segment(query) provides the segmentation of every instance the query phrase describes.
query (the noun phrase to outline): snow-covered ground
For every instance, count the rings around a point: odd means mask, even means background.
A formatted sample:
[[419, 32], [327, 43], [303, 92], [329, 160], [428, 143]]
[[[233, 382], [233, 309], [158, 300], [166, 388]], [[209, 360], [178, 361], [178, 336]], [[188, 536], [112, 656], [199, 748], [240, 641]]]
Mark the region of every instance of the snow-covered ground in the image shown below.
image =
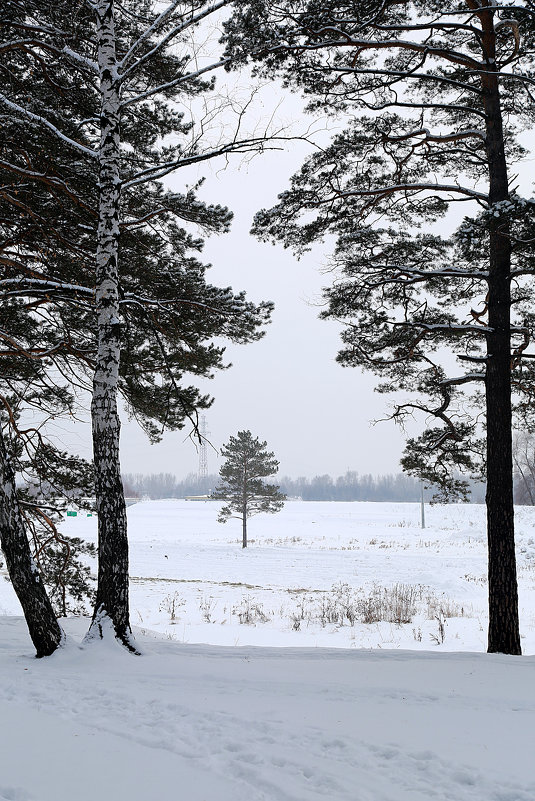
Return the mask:
[[[0, 801], [256, 801], [535, 801], [535, 657], [488, 656], [484, 652], [486, 617], [484, 514], [482, 507], [452, 506], [427, 509], [427, 528], [421, 531], [417, 505], [288, 503], [281, 514], [251, 519], [249, 550], [239, 548], [239, 523], [216, 524], [217, 506], [211, 503], [164, 501], [137, 504], [129, 509], [132, 585], [132, 618], [144, 657], [131, 657], [112, 641], [79, 648], [88, 622], [77, 618], [64, 621], [69, 643], [51, 658], [36, 660], [9, 583], [0, 581]], [[525, 654], [535, 654], [535, 510], [523, 508], [517, 516], [523, 646]], [[65, 521], [65, 533], [94, 538], [96, 519], [76, 517]], [[395, 618], [390, 622], [364, 623], [379, 611]]]
[[[0, 800], [18, 801], [319, 801], [533, 801], [535, 795], [533, 759], [535, 736], [535, 658], [377, 650], [238, 648], [186, 645], [138, 636], [146, 655], [135, 658], [113, 645], [97, 643], [82, 651], [73, 643], [49, 659], [36, 661], [20, 620], [0, 617]], [[67, 631], [80, 638], [84, 628], [68, 620]]]
[[[217, 523], [218, 503], [171, 500], [138, 503], [128, 509], [131, 550], [131, 602], [132, 624], [182, 643], [307, 647], [390, 648], [485, 651], [487, 622], [485, 515], [484, 506], [460, 505], [426, 507], [426, 528], [421, 530], [419, 504], [365, 503], [316, 503], [288, 502], [280, 514], [254, 516], [249, 522], [250, 547], [241, 549], [241, 522], [233, 519], [224, 525]], [[535, 654], [535, 508], [517, 508], [517, 536], [523, 653]], [[66, 518], [63, 532], [96, 540], [96, 517]], [[0, 613], [21, 614], [8, 584], [0, 592]]]

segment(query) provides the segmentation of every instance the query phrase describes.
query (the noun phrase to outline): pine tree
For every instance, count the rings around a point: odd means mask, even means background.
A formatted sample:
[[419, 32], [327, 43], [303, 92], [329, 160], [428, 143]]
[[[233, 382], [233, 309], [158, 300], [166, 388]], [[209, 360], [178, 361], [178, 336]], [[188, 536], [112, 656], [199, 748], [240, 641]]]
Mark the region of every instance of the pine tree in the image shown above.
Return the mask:
[[[255, 228], [260, 237], [278, 239], [299, 253], [330, 234], [336, 237], [332, 267], [338, 278], [325, 292], [326, 308], [321, 315], [344, 323], [340, 363], [371, 370], [382, 377], [379, 392], [405, 391], [414, 395], [394, 405], [393, 418], [399, 422], [414, 414], [436, 422], [420, 437], [409, 442], [404, 468], [442, 487], [446, 498], [464, 491], [452, 470], [457, 467], [475, 475], [485, 470], [489, 564], [489, 652], [520, 653], [513, 508], [512, 429], [512, 392], [518, 393], [517, 410], [525, 424], [533, 425], [531, 400], [535, 386], [530, 347], [535, 331], [532, 278], [535, 273], [535, 201], [518, 197], [513, 188], [512, 166], [525, 155], [516, 133], [535, 122], [532, 93], [535, 34], [534, 3], [503, 3], [492, 0], [387, 2], [288, 0], [275, 4], [257, 0], [242, 5], [227, 27], [229, 52], [246, 59], [251, 37], [255, 38], [259, 72], [282, 75], [287, 85], [306, 94], [311, 112], [339, 116], [347, 127], [307, 160], [276, 207], [257, 216]], [[451, 239], [439, 236], [435, 225], [457, 201], [476, 210]], [[444, 349], [458, 357], [460, 374], [451, 373]]]
[[39, 572], [46, 587], [56, 617], [65, 617], [69, 615], [85, 615], [90, 612], [95, 600], [95, 575], [86, 561], [87, 557], [96, 562], [97, 551], [95, 545], [80, 538], [57, 534], [55, 537], [49, 536], [48, 540], [40, 541], [36, 556]]
[[264, 482], [262, 479], [277, 473], [279, 464], [272, 452], [266, 451], [267, 443], [253, 437], [250, 431], [239, 431], [235, 437], [231, 436], [229, 441], [222, 449], [222, 455], [226, 460], [220, 471], [222, 482], [211, 495], [214, 499], [226, 501], [221, 509], [218, 518], [219, 522], [225, 523], [231, 516], [242, 520], [242, 547], [247, 548], [247, 519], [259, 513], [276, 513], [282, 509], [286, 496], [280, 492], [278, 486]]
[[[210, 405], [211, 399], [183, 382], [184, 374], [211, 376], [214, 368], [224, 367], [223, 348], [212, 343], [216, 335], [241, 343], [257, 340], [271, 313], [271, 303], [250, 304], [242, 294], [208, 285], [205, 279], [206, 267], [196, 257], [204, 242], [185, 228], [193, 226], [202, 234], [225, 232], [232, 216], [226, 208], [199, 200], [199, 185], [176, 192], [165, 191], [159, 181], [174, 170], [230, 153], [262, 149], [265, 136], [240, 137], [243, 115], [237, 114], [237, 130], [225, 139], [204, 138], [206, 119], [189, 118], [183, 110], [214, 88], [210, 75], [228, 62], [203, 58], [191, 46], [191, 34], [207, 17], [216, 16], [229, 2], [171, 3], [167, 8], [137, 0], [121, 5], [108, 1], [49, 4], [40, 0], [24, 3], [12, 0], [5, 16], [7, 36], [2, 48], [4, 72], [9, 78], [0, 94], [0, 104], [6, 117], [8, 150], [0, 165], [15, 188], [7, 205], [15, 228], [15, 253], [2, 262], [11, 292], [41, 306], [44, 313], [67, 325], [62, 350], [92, 369], [92, 415], [97, 504], [99, 515], [99, 579], [92, 634], [102, 633], [101, 620], [110, 616], [117, 638], [131, 648], [128, 603], [128, 556], [124, 495], [120, 479], [117, 393], [122, 392], [131, 411], [155, 440], [165, 428], [181, 428], [189, 418], [195, 428], [197, 411]], [[40, 350], [38, 331], [34, 331], [33, 350]], [[35, 205], [45, 194], [46, 201], [36, 214]], [[22, 210], [23, 227], [15, 220]]]
[[[50, 655], [61, 643], [63, 636], [55, 617], [66, 605], [51, 603], [45, 588], [51, 589], [54, 597], [59, 586], [66, 601], [71, 588], [78, 600], [91, 595], [86, 567], [78, 559], [76, 552], [85, 550], [87, 546], [83, 542], [71, 543], [59, 535], [57, 526], [63, 516], [67, 502], [77, 497], [93, 495], [93, 467], [86, 461], [63, 452], [43, 435], [41, 427], [46, 420], [72, 415], [76, 408], [73, 395], [58, 379], [50, 380], [50, 370], [43, 353], [35, 352], [26, 339], [25, 326], [15, 327], [16, 315], [6, 314], [11, 332], [8, 345], [0, 330], [0, 362], [2, 369], [0, 381], [0, 543], [5, 556], [10, 579], [22, 607], [38, 656]], [[32, 413], [38, 424], [22, 424], [22, 413]], [[41, 321], [41, 344], [48, 340], [46, 323]], [[61, 361], [56, 353], [53, 363], [61, 376]], [[56, 566], [52, 572], [48, 567], [54, 562]], [[4, 311], [9, 312], [11, 307], [7, 303]]]
[[[56, 523], [60, 519], [64, 499], [71, 496], [72, 490], [92, 495], [92, 467], [84, 460], [69, 456], [47, 441], [41, 429], [44, 422], [63, 416], [72, 416], [76, 408], [75, 398], [62, 376], [70, 373], [67, 350], [63, 345], [70, 340], [68, 332], [51, 324], [47, 314], [42, 311], [38, 291], [31, 304], [11, 295], [10, 267], [14, 260], [9, 241], [2, 249], [7, 276], [3, 281], [7, 286], [2, 302], [2, 316], [0, 331], [0, 540], [11, 582], [21, 604], [38, 657], [49, 655], [62, 643], [63, 636], [45, 588], [47, 577], [41, 569], [40, 553], [45, 545], [50, 551], [63, 549], [57, 537]], [[34, 418], [35, 424], [21, 424], [22, 414], [28, 419], [29, 412]]]

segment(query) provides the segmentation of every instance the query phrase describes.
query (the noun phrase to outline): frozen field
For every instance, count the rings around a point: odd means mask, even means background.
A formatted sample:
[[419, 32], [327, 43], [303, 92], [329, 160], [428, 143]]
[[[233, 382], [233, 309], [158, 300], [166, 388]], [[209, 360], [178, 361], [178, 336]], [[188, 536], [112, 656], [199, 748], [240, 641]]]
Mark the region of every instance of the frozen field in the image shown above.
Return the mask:
[[[484, 507], [471, 505], [426, 506], [426, 528], [421, 530], [418, 504], [288, 502], [280, 514], [256, 516], [249, 521], [250, 548], [241, 549], [241, 521], [231, 520], [225, 525], [217, 523], [217, 503], [172, 500], [140, 502], [128, 509], [131, 550], [131, 622], [142, 629], [156, 631], [177, 642], [240, 645], [354, 647], [484, 651], [486, 647], [487, 603]], [[517, 508], [517, 533], [522, 641], [524, 653], [535, 653], [535, 508]], [[96, 518], [79, 517], [66, 519], [63, 532], [92, 540], [96, 537]], [[21, 613], [9, 584], [2, 582], [0, 608], [7, 614]]]
[[[241, 549], [241, 521], [217, 522], [217, 502], [174, 501], [141, 502], [129, 508], [132, 588], [132, 623], [161, 633], [180, 642], [243, 645], [411, 648], [484, 651], [486, 647], [487, 606], [485, 524], [483, 506], [461, 505], [426, 507], [426, 529], [420, 529], [420, 509], [417, 504], [288, 502], [280, 514], [255, 516], [249, 520], [250, 547]], [[524, 653], [535, 653], [535, 508], [517, 508], [520, 597]], [[71, 518], [65, 531], [94, 538], [95, 519]], [[390, 613], [391, 621], [374, 622], [383, 612]]]
[[[0, 581], [0, 801], [367, 801], [535, 801], [533, 751], [535, 740], [535, 656], [511, 657], [467, 651], [484, 651], [486, 594], [483, 508], [466, 505], [427, 509], [428, 527], [421, 531], [417, 505], [288, 503], [282, 514], [251, 520], [251, 547], [244, 553], [239, 546], [239, 523], [217, 524], [214, 504], [166, 501], [141, 503], [128, 509], [132, 550], [132, 616], [142, 657], [133, 657], [112, 640], [80, 648], [88, 620], [72, 618], [64, 621], [68, 644], [48, 659], [36, 660], [9, 583]], [[535, 565], [532, 531], [535, 509], [518, 510], [523, 652], [534, 653]], [[95, 535], [95, 518], [79, 518], [66, 521], [65, 531], [89, 538]], [[409, 623], [360, 621], [376, 613], [413, 616]]]

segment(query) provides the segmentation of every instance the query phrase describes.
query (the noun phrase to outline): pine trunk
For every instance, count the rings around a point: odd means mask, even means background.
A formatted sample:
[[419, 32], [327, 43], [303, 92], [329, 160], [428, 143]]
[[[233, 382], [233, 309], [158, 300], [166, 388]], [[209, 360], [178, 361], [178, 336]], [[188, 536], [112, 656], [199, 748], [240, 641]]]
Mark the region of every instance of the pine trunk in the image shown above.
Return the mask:
[[117, 399], [121, 338], [121, 329], [119, 309], [118, 260], [120, 192], [120, 88], [117, 76], [113, 0], [100, 0], [97, 5], [97, 42], [101, 97], [101, 138], [99, 154], [99, 209], [96, 264], [96, 297], [98, 344], [91, 411], [92, 422], [96, 501], [98, 517], [99, 551], [98, 585], [94, 616], [88, 636], [103, 636], [106, 620], [110, 621], [117, 638], [131, 650], [135, 650], [132, 644], [129, 618], [128, 573], [128, 549], [126, 511], [120, 468], [119, 449], [120, 423], [117, 406]]
[[[490, 331], [487, 336], [486, 397], [487, 453], [487, 486], [486, 495], [487, 517], [489, 613], [488, 651], [511, 654], [521, 654], [518, 612], [518, 598], [514, 530], [512, 440], [511, 375], [511, 293], [510, 289], [511, 249], [509, 233], [506, 226], [501, 226], [490, 234], [488, 297], [488, 319]], [[486, 115], [486, 143], [489, 172], [489, 197], [491, 205], [509, 198], [507, 166], [504, 145], [503, 125], [498, 81], [494, 75], [482, 74], [483, 101]], [[492, 12], [482, 14], [484, 55], [491, 70], [495, 69], [495, 36]]]
[[247, 548], [247, 512], [246, 507], [242, 511], [242, 548]]
[[3, 435], [0, 429], [0, 540], [11, 582], [22, 607], [31, 638], [36, 650], [37, 657], [49, 656], [62, 644], [64, 636], [56, 618], [38, 569], [32, 557], [23, 519], [17, 498], [14, 472], [7, 451]]

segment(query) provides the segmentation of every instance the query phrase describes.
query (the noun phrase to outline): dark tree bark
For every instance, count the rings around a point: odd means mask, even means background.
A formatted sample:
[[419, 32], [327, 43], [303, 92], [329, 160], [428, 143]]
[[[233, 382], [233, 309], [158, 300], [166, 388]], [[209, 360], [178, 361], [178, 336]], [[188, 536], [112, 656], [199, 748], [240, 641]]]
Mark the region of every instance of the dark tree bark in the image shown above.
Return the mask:
[[36, 657], [50, 656], [62, 643], [64, 636], [56, 618], [38, 569], [32, 557], [24, 524], [17, 498], [14, 472], [10, 462], [2, 432], [0, 430], [0, 533], [1, 545], [12, 584], [22, 607], [31, 638], [36, 650]]
[[[518, 597], [514, 531], [512, 435], [511, 366], [511, 242], [508, 227], [503, 223], [498, 230], [490, 233], [488, 293], [488, 320], [486, 376], [485, 380], [487, 433], [486, 440], [487, 487], [486, 494], [487, 518], [489, 613], [488, 651], [521, 655], [518, 609]], [[489, 201], [491, 205], [509, 199], [509, 186], [499, 86], [495, 75], [482, 73], [483, 102], [486, 124], [486, 146], [489, 174]], [[485, 61], [493, 67], [496, 61], [496, 39], [492, 11], [486, 11], [480, 14], [483, 33], [482, 44]]]
[[[399, 422], [416, 413], [426, 418], [426, 429], [420, 437], [409, 439], [402, 463], [405, 469], [439, 487], [441, 500], [462, 497], [468, 487], [455, 471], [486, 476], [489, 574], [489, 652], [520, 653], [513, 505], [512, 412], [530, 429], [533, 417], [535, 320], [532, 303], [535, 268], [533, 200], [509, 191], [508, 166], [524, 157], [514, 128], [532, 125], [533, 8], [488, 0], [468, 0], [459, 4], [381, 2], [360, 4], [326, 0], [322, 3], [283, 0], [275, 5], [260, 0], [237, 9], [225, 27], [229, 53], [248, 58], [241, 42], [255, 36], [258, 43], [255, 68], [269, 78], [278, 70], [288, 85], [303, 91], [313, 113], [342, 114], [351, 118], [343, 132], [308, 158], [274, 208], [258, 212], [253, 230], [263, 239], [279, 239], [300, 253], [329, 233], [337, 236], [333, 265], [340, 268], [339, 280], [324, 292], [329, 306], [319, 316], [345, 323], [338, 360], [344, 365], [364, 367], [384, 377], [380, 392], [407, 390], [410, 399], [395, 403], [391, 417]], [[466, 219], [451, 238], [434, 233], [431, 227], [457, 201], [477, 203], [478, 215]], [[462, 375], [451, 375], [440, 351], [448, 343], [462, 366]], [[477, 389], [467, 394], [466, 386], [485, 387], [485, 400]], [[512, 390], [520, 402], [512, 407]]]

